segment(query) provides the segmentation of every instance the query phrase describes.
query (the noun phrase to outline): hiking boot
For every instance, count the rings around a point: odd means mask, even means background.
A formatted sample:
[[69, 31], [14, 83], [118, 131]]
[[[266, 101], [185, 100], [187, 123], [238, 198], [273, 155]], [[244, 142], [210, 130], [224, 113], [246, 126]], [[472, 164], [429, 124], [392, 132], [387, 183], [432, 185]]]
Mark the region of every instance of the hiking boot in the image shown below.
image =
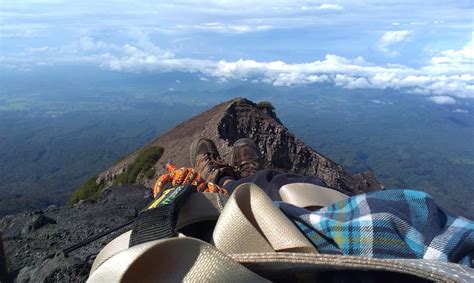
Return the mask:
[[229, 177], [234, 180], [236, 176], [232, 167], [228, 164], [221, 158], [214, 142], [211, 140], [203, 138], [198, 138], [191, 144], [190, 149], [191, 166], [196, 169], [196, 170], [204, 180], [211, 183], [218, 184], [218, 181], [223, 177]]
[[253, 141], [247, 138], [243, 138], [238, 140], [234, 143], [231, 158], [231, 164], [237, 171], [241, 178], [246, 177], [252, 175], [257, 171], [263, 169], [263, 160], [259, 150]]

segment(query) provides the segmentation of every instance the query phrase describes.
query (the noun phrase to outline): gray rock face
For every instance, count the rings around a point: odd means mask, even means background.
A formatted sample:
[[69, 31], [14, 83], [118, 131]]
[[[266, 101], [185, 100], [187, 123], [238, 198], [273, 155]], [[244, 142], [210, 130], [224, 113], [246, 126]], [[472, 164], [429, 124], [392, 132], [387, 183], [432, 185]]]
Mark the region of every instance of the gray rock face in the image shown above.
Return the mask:
[[58, 254], [57, 256], [45, 260], [37, 267], [28, 266], [21, 269], [15, 281], [19, 283], [38, 282], [76, 282], [80, 278], [86, 278], [90, 268], [87, 263], [80, 259], [75, 257], [67, 257], [63, 254]]
[[244, 137], [250, 138], [256, 143], [265, 159], [266, 167], [286, 172], [317, 176], [323, 180], [329, 187], [335, 188], [348, 194], [357, 194], [380, 189], [381, 185], [376, 180], [373, 174], [367, 172], [362, 174], [354, 175], [347, 173], [342, 166], [338, 164], [317, 152], [294, 136], [279, 120], [271, 109], [266, 108], [262, 109], [257, 105], [245, 99], [239, 99], [230, 104], [218, 126], [218, 137], [225, 142], [224, 147], [224, 155], [229, 156], [232, 144], [237, 140]]
[[[121, 187], [112, 187], [104, 191], [100, 200], [96, 202], [83, 202], [72, 207], [51, 207], [35, 213], [25, 213], [4, 217], [0, 222], [0, 231], [3, 231], [3, 242], [9, 271], [20, 270], [16, 282], [84, 282], [87, 278], [91, 266], [96, 254], [109, 242], [131, 227], [127, 227], [116, 231], [65, 256], [62, 250], [86, 239], [127, 222], [135, 218], [140, 210], [144, 208], [149, 200], [147, 197], [149, 190], [141, 186], [123, 186]], [[31, 225], [40, 225], [26, 233], [21, 232]], [[57, 224], [51, 224], [52, 218]]]
[[44, 215], [42, 211], [38, 212], [39, 213], [34, 214], [31, 220], [25, 224], [22, 230], [22, 234], [24, 235], [41, 228], [42, 227], [48, 224], [56, 224], [56, 221], [53, 219]]
[[[4, 250], [3, 243], [4, 242], [0, 241], [0, 282], [7, 282], [8, 280], [8, 270], [6, 260], [6, 256]], [[4, 237], [0, 229], [0, 239], [2, 239]]]

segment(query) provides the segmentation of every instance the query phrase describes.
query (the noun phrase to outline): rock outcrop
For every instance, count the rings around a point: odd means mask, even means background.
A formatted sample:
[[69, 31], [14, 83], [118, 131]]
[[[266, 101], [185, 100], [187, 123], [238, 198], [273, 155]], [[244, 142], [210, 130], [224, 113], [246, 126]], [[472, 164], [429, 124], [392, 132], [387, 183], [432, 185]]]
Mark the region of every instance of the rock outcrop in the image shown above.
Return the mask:
[[[376, 190], [382, 187], [371, 172], [366, 172], [354, 175], [345, 171], [342, 166], [319, 153], [297, 138], [285, 127], [277, 117], [271, 104], [267, 102], [256, 104], [246, 99], [239, 98], [221, 104], [186, 121], [151, 142], [147, 146], [157, 145], [164, 148], [164, 154], [155, 165], [156, 173], [155, 178], [160, 175], [166, 162], [170, 161], [179, 166], [190, 166], [188, 148], [194, 139], [201, 136], [207, 137], [214, 140], [223, 158], [229, 160], [232, 145], [237, 140], [243, 137], [247, 137], [253, 139], [260, 149], [265, 159], [266, 167], [288, 172], [317, 176], [324, 180], [328, 186], [350, 194], [356, 194]], [[109, 185], [113, 184], [114, 178], [125, 170], [134, 160], [139, 153], [135, 152], [101, 174], [97, 182], [104, 181]], [[156, 179], [150, 180], [139, 176], [138, 182], [150, 188]]]
[[[66, 255], [63, 250], [92, 236], [96, 235], [134, 219], [146, 205], [148, 201], [149, 190], [141, 186], [115, 186], [105, 190], [98, 202], [85, 201], [70, 207], [50, 207], [39, 211], [23, 213], [4, 217], [0, 221], [0, 231], [3, 231], [3, 241], [9, 272], [17, 271], [17, 282], [85, 282], [96, 254], [110, 241], [125, 231], [128, 227], [116, 231]], [[26, 228], [32, 226], [36, 228]]]

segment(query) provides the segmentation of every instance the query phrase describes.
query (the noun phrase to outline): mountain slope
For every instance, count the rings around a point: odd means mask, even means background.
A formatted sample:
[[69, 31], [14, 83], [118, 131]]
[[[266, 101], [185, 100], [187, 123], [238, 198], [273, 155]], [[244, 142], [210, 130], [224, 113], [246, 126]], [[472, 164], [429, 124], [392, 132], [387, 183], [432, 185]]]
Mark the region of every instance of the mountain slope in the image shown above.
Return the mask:
[[[237, 140], [243, 137], [247, 137], [253, 139], [261, 151], [264, 158], [266, 168], [271, 168], [282, 171], [317, 176], [324, 180], [328, 186], [350, 194], [359, 193], [376, 190], [382, 187], [371, 172], [366, 172], [354, 175], [345, 171], [342, 166], [317, 152], [290, 133], [277, 117], [270, 103], [264, 103], [256, 104], [246, 99], [238, 98], [221, 104], [186, 121], [149, 143], [144, 147], [159, 146], [165, 149], [161, 158], [154, 166], [156, 173], [153, 179], [147, 179], [143, 174], [137, 177], [137, 182], [147, 187], [151, 187], [155, 180], [163, 171], [164, 165], [169, 161], [178, 166], [190, 166], [188, 148], [194, 139], [201, 136], [213, 139], [223, 158], [230, 161], [231, 145]], [[117, 176], [127, 170], [139, 154], [137, 150], [98, 176], [97, 184], [102, 182], [109, 186], [113, 185]]]
[[[130, 227], [125, 227], [77, 250], [66, 256], [60, 251], [67, 247], [131, 220], [145, 207], [149, 193], [147, 189], [162, 172], [164, 164], [169, 161], [179, 166], [189, 166], [189, 146], [194, 139], [202, 135], [214, 140], [223, 157], [228, 160], [233, 142], [243, 137], [248, 137], [254, 140], [262, 152], [267, 167], [287, 172], [316, 175], [325, 181], [329, 186], [351, 194], [361, 193], [382, 188], [371, 172], [353, 175], [345, 171], [343, 167], [320, 154], [305, 144], [288, 131], [276, 116], [271, 105], [267, 103], [256, 104], [246, 99], [235, 99], [221, 104], [182, 123], [138, 150], [132, 153], [98, 176], [94, 186], [94, 178], [87, 185], [97, 201], [82, 201], [72, 206], [52, 207], [42, 210], [7, 216], [0, 220], [0, 231], [3, 231], [3, 239], [10, 270], [20, 269], [19, 281], [43, 282], [85, 281], [95, 256], [104, 245]], [[121, 180], [128, 169], [136, 173], [126, 175], [136, 177], [136, 186], [117, 186], [117, 180]], [[143, 171], [136, 175], [139, 162], [143, 167]], [[153, 179], [149, 173], [151, 168], [155, 169]], [[152, 155], [159, 160], [147, 158]], [[44, 257], [57, 254], [48, 258]]]
[[114, 186], [103, 191], [97, 202], [84, 201], [69, 207], [60, 207], [52, 206], [45, 209], [29, 212], [6, 216], [0, 219], [0, 229], [3, 233], [3, 240], [9, 273], [20, 269], [17, 282], [85, 282], [96, 254], [110, 241], [131, 227], [129, 226], [118, 230], [66, 255], [63, 254], [62, 250], [91, 237], [127, 222], [135, 218], [140, 210], [144, 208], [149, 200], [145, 197], [149, 191], [141, 186]]

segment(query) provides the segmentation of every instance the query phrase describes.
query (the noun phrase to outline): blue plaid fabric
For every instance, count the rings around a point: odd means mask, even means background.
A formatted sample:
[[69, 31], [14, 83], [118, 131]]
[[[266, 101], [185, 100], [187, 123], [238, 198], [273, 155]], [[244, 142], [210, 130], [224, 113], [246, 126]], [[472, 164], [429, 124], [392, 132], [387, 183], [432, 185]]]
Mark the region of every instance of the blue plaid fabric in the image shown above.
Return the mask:
[[466, 218], [454, 216], [440, 208], [428, 194], [412, 190], [384, 190], [355, 196], [315, 211], [311, 211], [282, 202], [276, 203], [289, 218], [293, 220], [314, 244], [321, 253], [334, 254], [354, 255], [377, 258], [407, 258], [445, 261], [459, 263], [473, 267], [474, 251], [474, 222]]

